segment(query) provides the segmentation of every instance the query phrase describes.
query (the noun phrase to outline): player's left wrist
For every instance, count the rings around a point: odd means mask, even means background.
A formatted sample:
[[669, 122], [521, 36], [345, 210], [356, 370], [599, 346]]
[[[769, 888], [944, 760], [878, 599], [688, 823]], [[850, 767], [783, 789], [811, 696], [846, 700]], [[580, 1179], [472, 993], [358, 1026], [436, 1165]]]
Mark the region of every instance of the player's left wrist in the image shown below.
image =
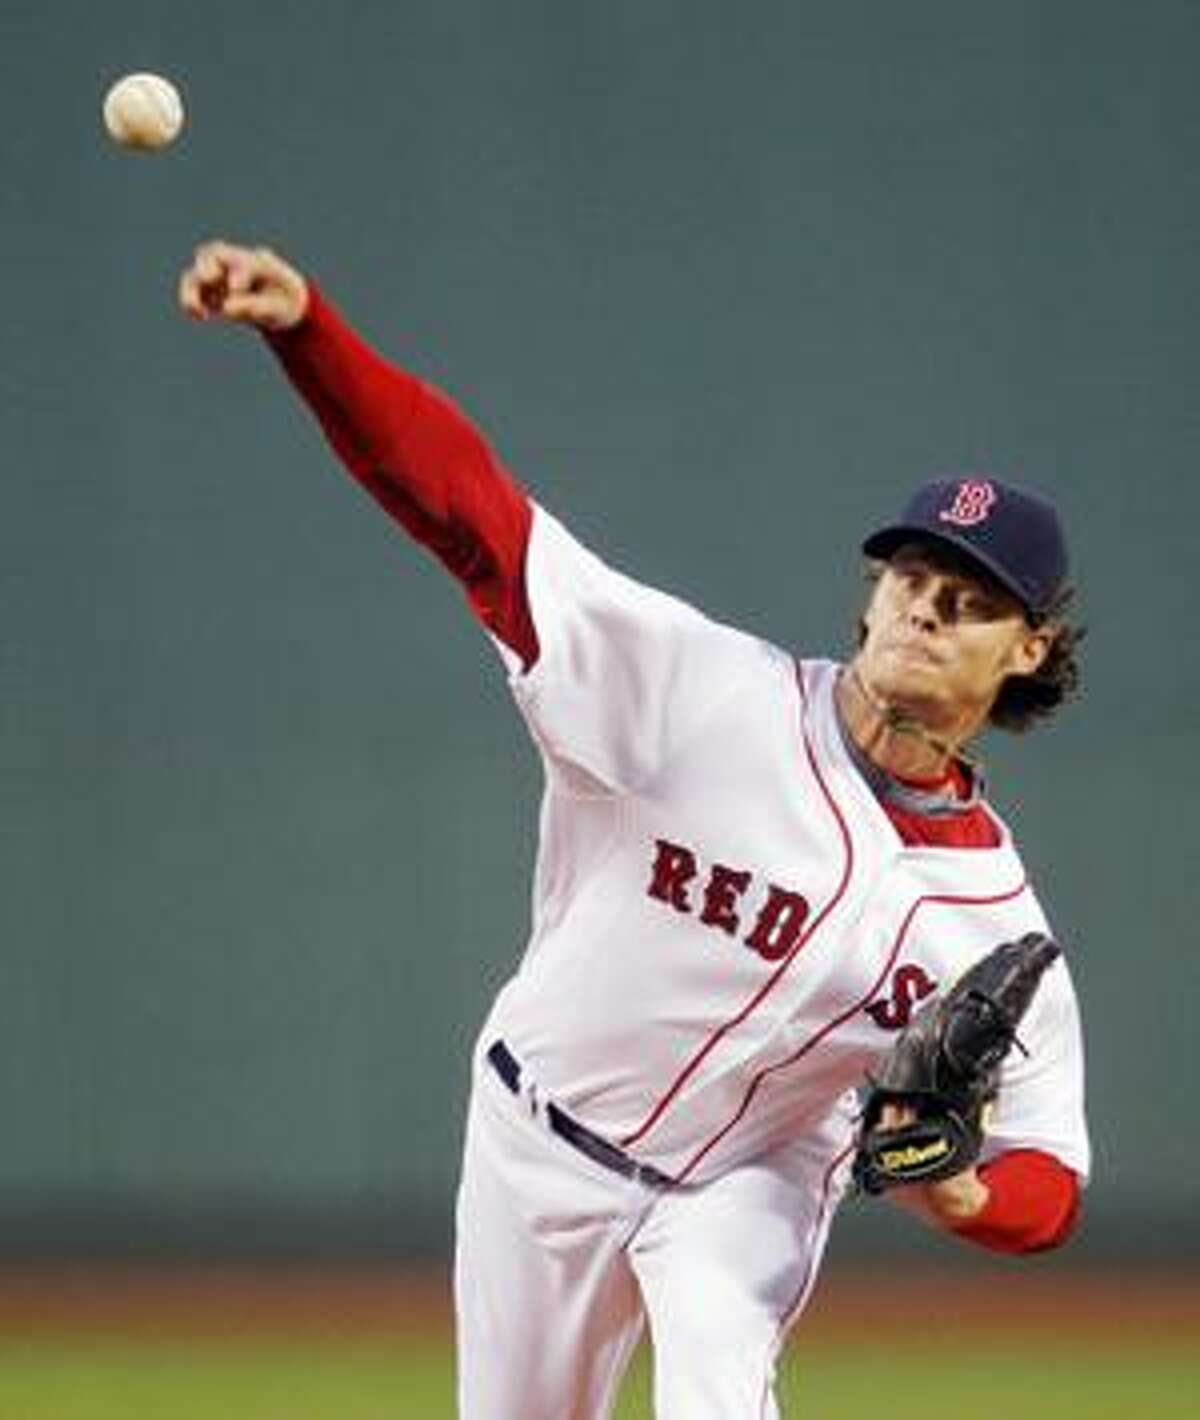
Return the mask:
[[921, 1185], [924, 1202], [930, 1215], [941, 1225], [951, 1229], [967, 1225], [979, 1217], [986, 1207], [990, 1198], [990, 1190], [979, 1174], [976, 1168], [972, 1167], [947, 1179]]

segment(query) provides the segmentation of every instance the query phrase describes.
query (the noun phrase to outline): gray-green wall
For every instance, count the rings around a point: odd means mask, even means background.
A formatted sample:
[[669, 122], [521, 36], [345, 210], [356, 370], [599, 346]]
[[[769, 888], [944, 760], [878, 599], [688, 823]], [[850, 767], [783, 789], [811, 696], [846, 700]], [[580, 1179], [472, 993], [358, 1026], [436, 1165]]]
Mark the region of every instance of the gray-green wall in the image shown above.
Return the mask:
[[[276, 245], [317, 276], [377, 345], [453, 390], [536, 494], [618, 565], [772, 638], [815, 651], [841, 651], [858, 594], [857, 538], [928, 473], [980, 467], [1043, 487], [1069, 518], [1087, 622], [1086, 697], [1052, 730], [989, 748], [994, 797], [1012, 820], [1074, 960], [1086, 1014], [1097, 1169], [1087, 1247], [1199, 1251], [1190, 1220], [1200, 1153], [1194, 1131], [1197, 872], [1193, 861], [1200, 695], [1192, 590], [1196, 523], [1200, 7], [1189, 3], [719, 3], [715, 0], [418, 0], [411, 4], [79, 4], [6, 5], [0, 19], [3, 781], [0, 976], [0, 1241], [7, 1252], [116, 1246], [419, 1249], [446, 1241], [471, 1037], [524, 937], [537, 771], [492, 654], [448, 581], [348, 484], [253, 336], [187, 325], [173, 310], [174, 277], [195, 242], [214, 233]], [[115, 152], [98, 131], [103, 88], [126, 68], [164, 69], [183, 85], [192, 122], [177, 149], [153, 159]]]

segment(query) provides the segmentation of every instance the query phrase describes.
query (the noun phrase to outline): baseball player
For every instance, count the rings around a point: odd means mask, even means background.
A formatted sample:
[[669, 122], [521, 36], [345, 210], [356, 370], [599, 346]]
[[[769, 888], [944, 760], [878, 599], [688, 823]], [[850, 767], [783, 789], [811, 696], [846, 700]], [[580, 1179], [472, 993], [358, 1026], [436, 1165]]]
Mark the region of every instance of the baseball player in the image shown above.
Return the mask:
[[[510, 478], [485, 439], [442, 392], [381, 359], [354, 334], [316, 284], [272, 252], [215, 241], [201, 246], [180, 279], [180, 304], [190, 317], [243, 322], [260, 330], [352, 476], [457, 578], [502, 661], [546, 772], [529, 944], [478, 1035], [457, 1211], [456, 1288], [460, 1413], [469, 1420], [555, 1420], [606, 1415], [643, 1325], [653, 1341], [655, 1413], [663, 1420], [777, 1417], [772, 1378], [783, 1338], [809, 1297], [858, 1144], [859, 1088], [962, 976], [1002, 944], [1047, 940], [1047, 923], [1007, 827], [990, 806], [964, 746], [989, 723], [1019, 730], [1052, 712], [1075, 684], [1075, 632], [1066, 618], [1066, 553], [1058, 519], [1047, 502], [984, 476], [931, 482], [863, 545], [874, 570], [857, 646], [847, 662], [796, 657], [613, 571]], [[1012, 1048], [989, 1077], [990, 1118], [976, 1150], [940, 1173], [924, 1165], [944, 1144], [910, 1143], [890, 1154], [901, 1176], [891, 1195], [970, 1243], [1015, 1254], [1058, 1246], [1071, 1232], [1089, 1166], [1079, 1019], [1068, 967], [1062, 956], [1048, 965]], [[921, 1115], [902, 1094], [876, 1112], [886, 1135]]]

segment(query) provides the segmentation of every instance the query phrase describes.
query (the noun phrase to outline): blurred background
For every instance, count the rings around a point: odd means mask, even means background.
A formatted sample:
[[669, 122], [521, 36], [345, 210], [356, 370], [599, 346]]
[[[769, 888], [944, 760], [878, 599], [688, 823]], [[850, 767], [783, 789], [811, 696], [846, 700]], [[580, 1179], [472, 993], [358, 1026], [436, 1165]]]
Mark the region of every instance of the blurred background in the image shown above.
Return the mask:
[[[857, 543], [919, 480], [945, 471], [988, 471], [1046, 491], [1067, 518], [1086, 623], [1085, 695], [1053, 728], [984, 746], [994, 800], [1013, 825], [1072, 960], [1084, 1008], [1096, 1166], [1083, 1233], [1038, 1275], [1169, 1269], [1186, 1292], [1200, 1257], [1194, 1115], [1197, 897], [1189, 814], [1200, 729], [1192, 570], [1196, 522], [1200, 8], [1186, 0], [960, 3], [503, 0], [175, 5], [44, 0], [0, 12], [3, 455], [0, 1100], [0, 1255], [13, 1277], [41, 1268], [224, 1264], [445, 1266], [472, 1036], [524, 944], [539, 780], [497, 661], [447, 578], [348, 482], [255, 336], [187, 324], [174, 309], [175, 278], [197, 241], [215, 235], [273, 245], [314, 276], [376, 346], [454, 393], [533, 493], [614, 564], [777, 642], [824, 655], [845, 651], [861, 588]], [[176, 147], [155, 157], [115, 150], [99, 126], [105, 88], [130, 69], [161, 70], [181, 85], [190, 123]], [[1020, 1281], [880, 1210], [854, 1207], [839, 1222], [830, 1268], [931, 1264]]]

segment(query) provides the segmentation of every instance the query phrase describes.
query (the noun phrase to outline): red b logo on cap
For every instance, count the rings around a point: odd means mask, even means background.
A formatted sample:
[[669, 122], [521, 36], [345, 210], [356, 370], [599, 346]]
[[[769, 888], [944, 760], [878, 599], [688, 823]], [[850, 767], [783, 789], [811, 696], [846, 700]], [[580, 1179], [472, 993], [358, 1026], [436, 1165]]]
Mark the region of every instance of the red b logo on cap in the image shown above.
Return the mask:
[[965, 480], [959, 485], [953, 504], [939, 513], [939, 520], [963, 527], [971, 526], [986, 520], [997, 498], [993, 484], [984, 480]]

